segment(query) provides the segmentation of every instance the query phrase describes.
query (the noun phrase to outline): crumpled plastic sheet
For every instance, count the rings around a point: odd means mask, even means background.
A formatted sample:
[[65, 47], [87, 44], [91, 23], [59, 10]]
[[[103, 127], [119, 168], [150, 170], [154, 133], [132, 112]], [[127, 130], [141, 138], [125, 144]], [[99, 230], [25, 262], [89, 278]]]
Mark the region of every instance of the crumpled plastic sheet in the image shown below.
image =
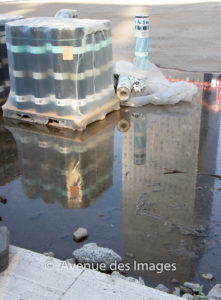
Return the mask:
[[78, 13], [77, 10], [65, 9], [60, 9], [60, 10], [56, 12], [55, 17], [62, 18], [76, 18], [78, 17]]
[[120, 105], [137, 107], [145, 105], [150, 103], [156, 105], [162, 105], [175, 104], [181, 101], [187, 102], [191, 102], [193, 97], [197, 93], [198, 89], [194, 84], [183, 82], [176, 82], [172, 83], [167, 80], [159, 69], [155, 65], [148, 61], [148, 65], [147, 70], [144, 71], [139, 69], [133, 64], [129, 62], [123, 61], [119, 61], [114, 64], [114, 68], [113, 72], [118, 75], [123, 74], [134, 78], [133, 82], [140, 81], [144, 84], [144, 89], [141, 96], [136, 94], [130, 98], [127, 102], [122, 102]]

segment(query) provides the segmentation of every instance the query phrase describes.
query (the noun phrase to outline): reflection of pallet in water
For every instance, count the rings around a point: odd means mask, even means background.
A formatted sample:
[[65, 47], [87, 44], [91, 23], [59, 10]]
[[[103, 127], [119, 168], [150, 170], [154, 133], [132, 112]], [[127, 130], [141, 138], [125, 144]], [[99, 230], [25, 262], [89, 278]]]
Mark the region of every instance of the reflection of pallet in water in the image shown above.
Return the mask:
[[20, 166], [22, 177], [23, 188], [26, 194], [29, 198], [36, 199], [40, 197], [47, 203], [53, 203], [60, 202], [64, 207], [71, 208], [80, 208], [89, 206], [104, 192], [112, 185], [113, 161], [113, 137], [115, 125], [120, 113], [116, 112], [109, 115], [105, 120], [95, 123], [88, 127], [88, 130], [82, 133], [69, 130], [52, 128], [40, 125], [24, 123], [17, 120], [10, 119], [6, 119], [7, 127], [13, 134], [18, 145]]

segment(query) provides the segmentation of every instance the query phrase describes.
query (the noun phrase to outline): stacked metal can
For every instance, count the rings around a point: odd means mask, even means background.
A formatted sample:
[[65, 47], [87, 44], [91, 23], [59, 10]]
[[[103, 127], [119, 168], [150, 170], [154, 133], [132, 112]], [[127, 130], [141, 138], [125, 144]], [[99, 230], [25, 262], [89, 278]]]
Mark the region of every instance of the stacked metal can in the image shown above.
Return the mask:
[[83, 115], [90, 112], [113, 99], [112, 66], [112, 47], [110, 25], [110, 21], [71, 19], [65, 18], [61, 20], [60, 18], [30, 18], [8, 24], [6, 28], [7, 36], [7, 45], [10, 59], [12, 90], [9, 99], [14, 106], [18, 109], [24, 110], [30, 110], [34, 113], [43, 113], [52, 112], [55, 116]]
[[149, 16], [136, 16], [135, 19], [135, 53], [134, 62], [137, 67], [142, 70], [147, 70], [148, 64], [148, 54], [149, 34]]
[[5, 31], [5, 24], [8, 22], [20, 19], [23, 17], [19, 16], [16, 16], [0, 15], [0, 106], [5, 102], [8, 96], [10, 88], [9, 75], [8, 64], [8, 60], [6, 44]]
[[[136, 16], [135, 19], [135, 48], [134, 63], [137, 68], [143, 71], [146, 71], [148, 67], [148, 52], [149, 30], [149, 17], [147, 16]], [[125, 73], [121, 73], [118, 79], [117, 92], [117, 96], [121, 101], [121, 103], [127, 102], [130, 99], [132, 90], [134, 85], [133, 78], [132, 78]]]

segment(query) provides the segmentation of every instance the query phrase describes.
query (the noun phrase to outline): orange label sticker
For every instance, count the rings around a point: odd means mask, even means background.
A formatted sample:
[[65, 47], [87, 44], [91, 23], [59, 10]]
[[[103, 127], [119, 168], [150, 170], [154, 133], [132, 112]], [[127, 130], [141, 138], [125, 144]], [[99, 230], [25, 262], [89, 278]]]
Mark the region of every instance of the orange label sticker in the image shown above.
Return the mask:
[[73, 48], [70, 46], [66, 46], [62, 47], [63, 60], [73, 60], [74, 57], [73, 52]]
[[79, 196], [80, 192], [80, 190], [78, 186], [70, 186], [70, 189], [71, 197], [75, 197]]

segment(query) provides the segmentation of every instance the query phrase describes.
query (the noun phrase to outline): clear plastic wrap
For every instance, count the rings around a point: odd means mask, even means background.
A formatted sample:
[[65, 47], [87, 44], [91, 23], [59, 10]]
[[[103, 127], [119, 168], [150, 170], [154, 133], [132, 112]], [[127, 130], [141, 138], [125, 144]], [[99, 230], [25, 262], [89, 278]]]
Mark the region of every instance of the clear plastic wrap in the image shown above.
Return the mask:
[[77, 10], [65, 9], [60, 9], [55, 15], [55, 17], [64, 18], [76, 18], [78, 17], [78, 13]]
[[11, 89], [8, 101], [3, 107], [4, 116], [14, 118], [23, 118], [27, 121], [64, 127], [75, 129], [85, 129], [86, 125], [97, 120], [103, 119], [107, 113], [119, 108], [119, 101], [115, 98], [112, 74], [112, 45], [110, 20], [101, 20], [46, 18], [31, 18], [8, 23], [6, 27], [6, 33], [10, 70]]
[[139, 90], [139, 86], [143, 87], [141, 92], [135, 92], [131, 94], [131, 98], [127, 101], [121, 102], [121, 105], [130, 106], [136, 107], [145, 105], [150, 103], [156, 105], [161, 105], [174, 104], [180, 101], [191, 102], [194, 94], [196, 94], [198, 90], [196, 86], [190, 83], [184, 82], [178, 82], [172, 83], [167, 80], [159, 69], [153, 64], [149, 61], [147, 62], [147, 66], [145, 70], [142, 70], [131, 63], [124, 61], [118, 61], [114, 66], [114, 74], [122, 75], [123, 74], [128, 76], [136, 90]]
[[24, 18], [20, 16], [0, 15], [0, 106], [5, 103], [6, 100], [8, 96], [10, 88], [9, 74], [8, 65], [8, 61], [6, 44], [5, 29], [5, 23]]

